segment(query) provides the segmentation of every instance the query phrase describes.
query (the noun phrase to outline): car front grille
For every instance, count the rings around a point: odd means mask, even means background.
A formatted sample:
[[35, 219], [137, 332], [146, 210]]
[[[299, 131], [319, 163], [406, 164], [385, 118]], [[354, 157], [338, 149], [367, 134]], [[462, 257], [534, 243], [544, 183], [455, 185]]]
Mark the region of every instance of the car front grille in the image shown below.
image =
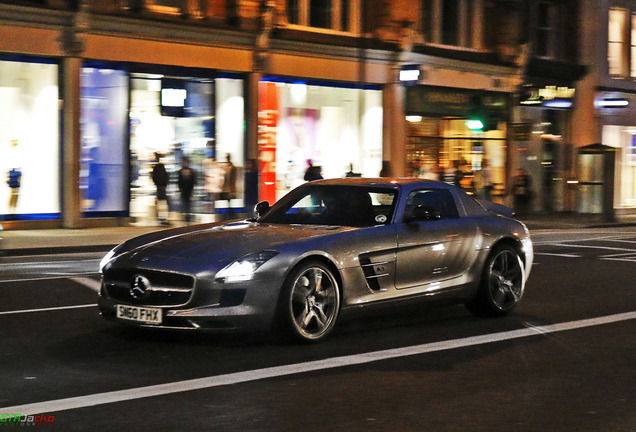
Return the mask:
[[178, 306], [186, 304], [192, 296], [194, 284], [194, 277], [187, 275], [162, 271], [139, 269], [119, 269], [111, 269], [104, 274], [102, 288], [107, 296], [114, 300], [125, 302], [129, 304], [135, 304], [151, 306]]

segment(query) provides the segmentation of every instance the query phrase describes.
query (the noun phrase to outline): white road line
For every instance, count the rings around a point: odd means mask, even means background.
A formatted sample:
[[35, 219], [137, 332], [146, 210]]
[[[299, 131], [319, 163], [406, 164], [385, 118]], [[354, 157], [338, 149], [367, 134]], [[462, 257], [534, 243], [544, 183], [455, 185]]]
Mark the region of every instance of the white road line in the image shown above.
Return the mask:
[[551, 253], [535, 252], [535, 255], [554, 256], [558, 257], [575, 258], [581, 258], [581, 255], [573, 254], [565, 254]]
[[30, 415], [75, 409], [189, 391], [205, 389], [297, 374], [357, 365], [403, 357], [504, 341], [577, 329], [636, 319], [636, 311], [626, 313], [543, 326], [534, 326], [527, 324], [528, 328], [486, 335], [373, 352], [261, 369], [181, 381], [156, 385], [68, 398], [0, 408], [0, 414], [22, 414]]
[[611, 247], [603, 246], [581, 245], [570, 244], [562, 243], [551, 243], [552, 246], [558, 246], [568, 248], [572, 248], [593, 249], [597, 249], [614, 251], [631, 252], [635, 252], [634, 249], [625, 248]]
[[608, 235], [597, 237], [580, 238], [576, 238], [560, 240], [555, 240], [533, 241], [534, 246], [553, 245], [566, 243], [579, 242], [604, 241], [614, 241], [621, 242], [619, 241], [630, 242], [622, 239], [630, 239], [634, 237], [634, 235], [626, 235]]
[[7, 267], [19, 267], [22, 269], [39, 269], [54, 266], [58, 266], [62, 264], [92, 264], [99, 263], [100, 259], [96, 258], [94, 259], [75, 260], [53, 261], [27, 262], [4, 263], [0, 263], [0, 268]]
[[56, 311], [61, 310], [74, 309], [83, 308], [96, 307], [96, 303], [91, 304], [77, 305], [69, 306], [65, 306], [46, 308], [30, 309], [22, 310], [8, 311], [0, 312], [0, 315], [7, 315], [27, 313], [40, 312]]
[[599, 258], [603, 260], [621, 261], [624, 262], [636, 262], [636, 251], [632, 252], [634, 253], [617, 254], [613, 254], [601, 256]]
[[0, 284], [3, 283], [26, 282], [35, 281], [48, 280], [67, 279], [71, 276], [85, 276], [94, 275], [98, 272], [89, 272], [87, 273], [77, 273], [54, 276], [52, 275], [48, 276], [34, 277], [29, 277], [13, 279], [0, 280]]
[[101, 284], [100, 281], [97, 281], [93, 279], [84, 277], [71, 277], [69, 279], [92, 290], [96, 292], [99, 292], [101, 288]]

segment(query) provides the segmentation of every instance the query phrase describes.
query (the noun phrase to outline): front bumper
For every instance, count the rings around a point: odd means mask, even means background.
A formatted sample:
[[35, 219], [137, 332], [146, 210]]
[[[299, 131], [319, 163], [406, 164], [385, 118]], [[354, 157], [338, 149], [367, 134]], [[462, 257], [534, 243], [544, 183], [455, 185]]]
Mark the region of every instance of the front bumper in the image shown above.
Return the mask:
[[[140, 327], [171, 329], [225, 331], [247, 330], [252, 331], [265, 331], [269, 330], [276, 312], [279, 295], [282, 282], [275, 280], [253, 280], [239, 283], [214, 283], [205, 295], [195, 295], [189, 303], [182, 306], [165, 306], [147, 305], [139, 303], [124, 302], [108, 297], [102, 285], [98, 302], [99, 314], [106, 319]], [[117, 305], [130, 306], [134, 308], [161, 309], [161, 323], [156, 324], [126, 319], [117, 318]], [[207, 303], [196, 302], [200, 298], [217, 299], [213, 302]]]

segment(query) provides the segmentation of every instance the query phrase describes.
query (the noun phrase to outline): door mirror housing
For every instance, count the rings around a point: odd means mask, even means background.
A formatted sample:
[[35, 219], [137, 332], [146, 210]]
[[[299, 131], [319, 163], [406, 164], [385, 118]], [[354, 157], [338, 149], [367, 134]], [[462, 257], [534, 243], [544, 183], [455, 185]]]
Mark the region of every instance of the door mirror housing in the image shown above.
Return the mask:
[[270, 209], [270, 205], [268, 201], [262, 201], [258, 203], [257, 203], [254, 208], [254, 219], [258, 220], [258, 219], [266, 214]]

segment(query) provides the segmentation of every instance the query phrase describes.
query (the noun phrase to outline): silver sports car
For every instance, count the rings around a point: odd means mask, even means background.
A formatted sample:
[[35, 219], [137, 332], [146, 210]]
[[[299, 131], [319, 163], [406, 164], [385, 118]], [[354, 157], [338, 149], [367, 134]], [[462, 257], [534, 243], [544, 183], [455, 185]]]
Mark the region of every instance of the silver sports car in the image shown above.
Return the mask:
[[463, 303], [477, 315], [498, 316], [512, 311], [521, 300], [533, 260], [533, 249], [529, 233], [524, 224], [511, 218], [508, 208], [479, 202], [455, 187], [441, 182], [384, 178], [373, 179], [348, 178], [310, 182], [294, 189], [270, 208], [266, 201], [256, 206], [254, 219], [192, 226], [157, 232], [131, 239], [113, 249], [101, 262], [102, 281], [98, 308], [103, 317], [138, 326], [183, 329], [235, 330], [282, 330], [303, 341], [317, 341], [327, 336], [340, 318], [357, 311], [389, 306], [397, 310], [408, 302], [437, 300]]

